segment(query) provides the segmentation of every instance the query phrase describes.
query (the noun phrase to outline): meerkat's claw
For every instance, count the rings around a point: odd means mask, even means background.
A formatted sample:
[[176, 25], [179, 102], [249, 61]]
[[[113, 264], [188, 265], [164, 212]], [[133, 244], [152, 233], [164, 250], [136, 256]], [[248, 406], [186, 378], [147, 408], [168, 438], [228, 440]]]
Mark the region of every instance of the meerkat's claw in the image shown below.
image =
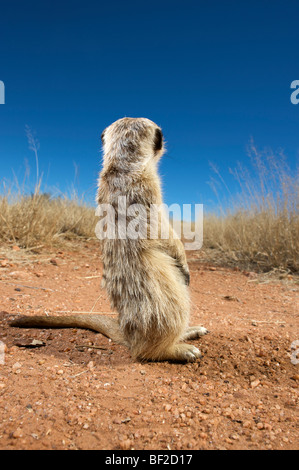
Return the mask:
[[186, 362], [194, 362], [199, 358], [202, 356], [200, 351], [199, 350], [199, 349], [194, 346], [190, 345], [184, 345], [189, 347], [183, 352], [182, 357], [183, 361], [185, 359]]
[[185, 340], [191, 340], [199, 338], [209, 333], [209, 332], [205, 327], [199, 326], [192, 326], [194, 327], [189, 327], [184, 334], [182, 339]]
[[202, 356], [200, 350], [194, 346], [189, 344], [178, 344], [177, 346], [176, 344], [174, 355], [170, 360], [172, 359], [178, 362], [194, 362], [199, 358]]

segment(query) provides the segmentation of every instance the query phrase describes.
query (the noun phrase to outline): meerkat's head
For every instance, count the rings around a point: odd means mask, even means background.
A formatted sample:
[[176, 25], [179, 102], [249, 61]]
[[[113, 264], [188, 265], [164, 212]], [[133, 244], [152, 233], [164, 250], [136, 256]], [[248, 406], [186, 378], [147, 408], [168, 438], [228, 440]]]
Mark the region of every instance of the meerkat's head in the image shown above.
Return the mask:
[[104, 154], [104, 164], [112, 164], [120, 170], [139, 170], [146, 166], [149, 162], [155, 162], [160, 159], [164, 151], [164, 147], [163, 136], [161, 128], [147, 118], [122, 118], [113, 123], [102, 132], [102, 139]]

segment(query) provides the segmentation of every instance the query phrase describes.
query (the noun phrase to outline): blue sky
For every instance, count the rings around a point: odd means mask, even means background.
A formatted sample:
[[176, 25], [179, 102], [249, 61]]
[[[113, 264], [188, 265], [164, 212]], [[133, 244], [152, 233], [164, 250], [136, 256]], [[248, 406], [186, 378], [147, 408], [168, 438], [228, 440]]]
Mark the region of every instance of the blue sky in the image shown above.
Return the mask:
[[124, 116], [145, 117], [153, 120], [162, 127], [167, 143], [168, 152], [160, 166], [166, 203], [202, 203], [212, 208], [215, 196], [208, 183], [213, 175], [209, 162], [217, 166], [225, 180], [235, 188], [228, 171], [239, 161], [248, 166], [247, 146], [251, 137], [259, 148], [285, 149], [291, 167], [295, 168], [298, 158], [299, 105], [291, 104], [291, 82], [299, 78], [299, 54], [298, 1], [227, 1], [153, 0], [149, 2], [112, 0], [108, 2], [85, 0], [56, 1], [11, 0], [0, 4], [0, 79], [5, 83], [6, 105], [0, 105], [0, 180], [17, 178], [22, 181], [27, 160], [31, 170], [31, 184], [35, 181], [35, 157], [28, 147], [25, 126], [29, 125], [40, 142], [39, 163], [45, 189], [66, 191], [74, 183], [89, 202], [94, 200], [98, 173], [101, 167], [100, 136], [103, 129], [113, 121]]

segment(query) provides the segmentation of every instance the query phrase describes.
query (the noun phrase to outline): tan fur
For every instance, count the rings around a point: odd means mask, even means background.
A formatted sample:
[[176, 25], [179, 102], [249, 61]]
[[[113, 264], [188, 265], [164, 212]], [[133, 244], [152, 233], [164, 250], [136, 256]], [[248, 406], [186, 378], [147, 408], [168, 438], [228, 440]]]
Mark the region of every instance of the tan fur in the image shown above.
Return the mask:
[[[104, 271], [103, 278], [112, 305], [119, 313], [118, 321], [101, 315], [77, 315], [70, 317], [22, 317], [13, 322], [13, 326], [68, 327], [76, 327], [89, 328], [100, 332], [118, 342], [128, 346], [133, 357], [142, 360], [158, 361], [163, 360], [190, 362], [201, 356], [199, 350], [192, 345], [180, 343], [181, 340], [192, 339], [201, 336], [207, 332], [203, 327], [188, 328], [190, 304], [189, 293], [189, 272], [183, 244], [174, 235], [170, 228], [170, 239], [144, 239], [105, 239], [101, 241]], [[127, 207], [133, 204], [142, 204], [150, 215], [150, 204], [162, 204], [162, 198], [160, 181], [157, 170], [157, 164], [163, 153], [164, 149], [161, 129], [152, 121], [142, 118], [125, 118], [117, 121], [108, 127], [103, 134], [104, 160], [103, 169], [100, 175], [97, 199], [98, 204], [112, 204], [118, 217], [123, 216], [118, 210], [118, 196], [126, 196]]]

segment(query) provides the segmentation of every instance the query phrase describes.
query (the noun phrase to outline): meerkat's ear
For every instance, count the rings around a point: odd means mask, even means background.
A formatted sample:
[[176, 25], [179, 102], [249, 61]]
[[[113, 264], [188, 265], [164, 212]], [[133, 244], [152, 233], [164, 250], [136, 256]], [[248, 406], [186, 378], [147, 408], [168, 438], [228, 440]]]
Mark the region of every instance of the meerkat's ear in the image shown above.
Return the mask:
[[163, 140], [163, 136], [162, 132], [160, 128], [156, 128], [155, 132], [154, 141], [154, 149], [155, 153], [162, 149]]
[[104, 140], [105, 130], [104, 130], [101, 135], [101, 139], [103, 145], [104, 144]]

